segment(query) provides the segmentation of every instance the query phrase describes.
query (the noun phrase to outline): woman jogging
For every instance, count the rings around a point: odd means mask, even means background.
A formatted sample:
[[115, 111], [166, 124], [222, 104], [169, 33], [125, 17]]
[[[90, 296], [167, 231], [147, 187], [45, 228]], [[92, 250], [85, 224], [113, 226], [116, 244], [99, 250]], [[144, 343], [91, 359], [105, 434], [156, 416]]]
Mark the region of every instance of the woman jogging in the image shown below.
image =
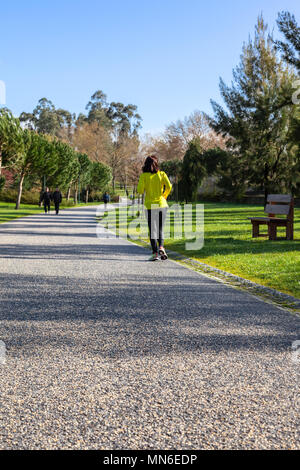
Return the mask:
[[150, 259], [151, 261], [155, 261], [159, 260], [159, 255], [162, 260], [167, 260], [167, 255], [163, 245], [164, 243], [163, 228], [166, 216], [168, 205], [166, 200], [171, 191], [172, 186], [167, 176], [164, 172], [159, 170], [158, 161], [157, 156], [151, 155], [146, 158], [143, 168], [143, 172], [140, 177], [137, 189], [137, 192], [141, 194], [145, 194], [145, 204], [148, 223], [150, 240], [153, 253]]

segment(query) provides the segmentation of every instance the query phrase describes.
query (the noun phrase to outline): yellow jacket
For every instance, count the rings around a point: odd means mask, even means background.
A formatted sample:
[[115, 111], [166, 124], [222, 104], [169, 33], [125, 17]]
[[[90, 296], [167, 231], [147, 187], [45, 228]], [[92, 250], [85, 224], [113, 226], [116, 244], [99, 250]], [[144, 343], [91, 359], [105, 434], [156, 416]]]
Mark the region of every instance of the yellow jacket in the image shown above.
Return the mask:
[[172, 186], [165, 172], [159, 171], [153, 174], [149, 172], [140, 174], [139, 183], [138, 182], [137, 192], [141, 194], [146, 193], [144, 202], [147, 209], [151, 209], [151, 206], [154, 205], [161, 208], [168, 207], [167, 201], [166, 200], [171, 191]]

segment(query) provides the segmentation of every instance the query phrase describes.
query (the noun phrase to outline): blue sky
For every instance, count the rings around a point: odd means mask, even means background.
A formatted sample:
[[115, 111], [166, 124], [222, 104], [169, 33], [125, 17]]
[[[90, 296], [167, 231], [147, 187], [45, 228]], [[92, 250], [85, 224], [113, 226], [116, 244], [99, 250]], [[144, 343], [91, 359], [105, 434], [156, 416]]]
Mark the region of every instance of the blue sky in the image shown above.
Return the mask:
[[13, 1], [1, 3], [0, 12], [1, 23], [0, 77], [6, 84], [6, 104], [17, 116], [23, 111], [32, 111], [40, 97], [47, 97], [58, 107], [64, 108], [76, 113], [82, 112], [94, 91], [101, 89], [107, 94], [109, 100], [136, 104], [143, 119], [143, 132], [159, 132], [167, 124], [188, 115], [196, 109], [211, 113], [210, 98], [220, 101], [218, 84], [220, 75], [229, 83], [232, 77], [232, 69], [237, 65], [243, 44], [253, 32], [257, 17], [262, 11], [266, 20], [278, 36], [276, 23], [277, 13], [282, 10], [288, 10], [294, 13], [300, 23], [300, 0], [104, 0], [42, 0]]

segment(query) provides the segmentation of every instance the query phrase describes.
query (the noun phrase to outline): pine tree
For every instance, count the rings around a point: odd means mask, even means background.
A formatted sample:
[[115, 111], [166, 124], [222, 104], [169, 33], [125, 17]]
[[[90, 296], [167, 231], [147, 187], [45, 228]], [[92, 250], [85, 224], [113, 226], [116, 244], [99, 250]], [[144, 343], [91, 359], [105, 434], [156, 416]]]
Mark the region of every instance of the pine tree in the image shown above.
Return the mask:
[[256, 27], [254, 40], [244, 46], [240, 64], [233, 72], [234, 78], [233, 84], [230, 88], [221, 80], [220, 91], [228, 109], [223, 109], [218, 103], [211, 102], [216, 116], [211, 122], [214, 129], [228, 139], [227, 144], [236, 162], [236, 166], [240, 165], [241, 171], [245, 176], [245, 182], [248, 186], [253, 185], [262, 187], [266, 197], [268, 193], [278, 190], [291, 191], [294, 173], [298, 163], [297, 149], [294, 142], [290, 140], [290, 125], [298, 111], [291, 101], [288, 106], [282, 106], [282, 97], [287, 95], [292, 96], [295, 74], [278, 59], [273, 41], [270, 35], [267, 36], [267, 27], [260, 16]]
[[197, 193], [203, 179], [206, 175], [206, 170], [201, 157], [203, 152], [200, 139], [197, 138], [190, 142], [187, 152], [185, 154], [182, 165], [181, 191], [183, 192], [186, 201], [197, 201]]
[[279, 14], [277, 22], [279, 29], [283, 34], [285, 36], [286, 42], [282, 41], [275, 41], [276, 47], [282, 52], [284, 60], [290, 64], [295, 66], [300, 73], [300, 28], [297, 23], [294, 15], [289, 12], [285, 11]]

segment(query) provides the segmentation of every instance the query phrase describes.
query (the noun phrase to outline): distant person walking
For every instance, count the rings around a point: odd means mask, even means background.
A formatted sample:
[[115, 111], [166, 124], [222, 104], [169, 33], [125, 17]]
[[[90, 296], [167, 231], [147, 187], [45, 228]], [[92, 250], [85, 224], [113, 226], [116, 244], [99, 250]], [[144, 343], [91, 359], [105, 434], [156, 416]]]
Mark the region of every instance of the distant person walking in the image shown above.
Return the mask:
[[48, 186], [45, 191], [42, 194], [41, 198], [41, 202], [43, 202], [45, 213], [50, 213], [51, 195], [51, 191], [50, 193]]
[[59, 207], [62, 201], [62, 195], [58, 187], [57, 187], [52, 196], [53, 201], [55, 206], [56, 215], [60, 214], [59, 213]]
[[159, 170], [158, 160], [156, 156], [152, 155], [146, 158], [143, 168], [143, 172], [140, 176], [137, 191], [140, 195], [145, 193], [145, 202], [146, 214], [148, 223], [150, 240], [153, 253], [150, 259], [151, 261], [164, 260], [168, 259], [164, 246], [164, 238], [163, 229], [166, 217], [168, 207], [167, 198], [171, 191], [172, 186], [165, 172]]
[[104, 208], [105, 212], [107, 208], [107, 204], [109, 203], [110, 199], [110, 197], [108, 193], [106, 191], [103, 196]]

